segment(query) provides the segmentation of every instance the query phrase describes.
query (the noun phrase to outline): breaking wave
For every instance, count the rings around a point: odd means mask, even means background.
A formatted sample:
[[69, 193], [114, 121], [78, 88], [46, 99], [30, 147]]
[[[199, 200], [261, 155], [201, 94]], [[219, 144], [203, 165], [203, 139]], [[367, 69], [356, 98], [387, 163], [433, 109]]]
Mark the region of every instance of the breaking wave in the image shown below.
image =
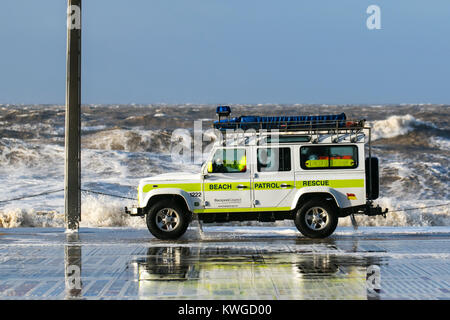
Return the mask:
[[32, 142], [28, 142], [18, 139], [2, 138], [0, 141], [0, 165], [5, 168], [10, 167], [16, 169], [19, 167], [27, 167], [25, 168], [48, 166], [49, 163], [53, 163], [61, 161], [64, 161], [64, 147], [53, 144], [37, 144]]
[[162, 131], [146, 130], [134, 130], [115, 128], [96, 132], [83, 136], [82, 143], [82, 148], [105, 150], [119, 150], [131, 152], [169, 152], [170, 140], [170, 134]]
[[54, 211], [42, 212], [37, 211], [30, 209], [10, 208], [12, 209], [8, 209], [0, 210], [0, 228], [6, 228], [29, 227], [64, 227], [64, 215]]
[[401, 116], [393, 115], [384, 120], [373, 121], [371, 124], [372, 128], [372, 139], [375, 140], [381, 139], [392, 138], [406, 134], [417, 129], [425, 129], [429, 128], [434, 129], [438, 129], [433, 123], [422, 121], [417, 119], [413, 116], [409, 114]]

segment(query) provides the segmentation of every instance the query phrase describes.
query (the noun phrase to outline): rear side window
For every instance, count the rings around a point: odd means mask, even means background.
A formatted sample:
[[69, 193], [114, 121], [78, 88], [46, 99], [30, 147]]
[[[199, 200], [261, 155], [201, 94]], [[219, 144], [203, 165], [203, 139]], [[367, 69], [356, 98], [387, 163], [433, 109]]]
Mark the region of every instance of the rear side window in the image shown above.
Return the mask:
[[257, 168], [258, 172], [268, 172], [291, 171], [291, 155], [290, 148], [258, 148], [257, 153]]
[[329, 169], [347, 169], [356, 168], [358, 165], [358, 151], [357, 146], [344, 146], [305, 146], [300, 148], [300, 155], [301, 167], [306, 170]]

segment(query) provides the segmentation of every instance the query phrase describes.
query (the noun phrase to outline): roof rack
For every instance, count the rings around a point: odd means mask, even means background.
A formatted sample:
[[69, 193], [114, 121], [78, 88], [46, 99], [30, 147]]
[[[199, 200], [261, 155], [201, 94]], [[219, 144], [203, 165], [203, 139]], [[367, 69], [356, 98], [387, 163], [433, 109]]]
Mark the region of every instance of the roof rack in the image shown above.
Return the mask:
[[[319, 131], [329, 131], [333, 132], [353, 130], [359, 131], [365, 128], [365, 120], [351, 120], [347, 119], [345, 113], [334, 115], [295, 116], [271, 116], [267, 117], [253, 116], [243, 116], [232, 118], [229, 117], [232, 109], [228, 106], [220, 106], [216, 109], [219, 116], [219, 120], [214, 121], [213, 126], [220, 131], [235, 130], [239, 129], [244, 130], [252, 129], [257, 130], [276, 130], [280, 132], [296, 132], [305, 131], [312, 133]], [[222, 119], [223, 115], [227, 118]]]

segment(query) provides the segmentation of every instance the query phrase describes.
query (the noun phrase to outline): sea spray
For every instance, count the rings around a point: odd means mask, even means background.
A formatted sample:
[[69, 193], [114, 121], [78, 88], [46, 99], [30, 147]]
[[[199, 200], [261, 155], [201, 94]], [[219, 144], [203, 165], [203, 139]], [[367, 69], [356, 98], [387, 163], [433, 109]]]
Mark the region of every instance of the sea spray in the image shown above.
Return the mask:
[[81, 209], [82, 220], [80, 224], [81, 227], [122, 227], [124, 226], [138, 228], [145, 228], [146, 226], [144, 219], [137, 217], [131, 217], [125, 214], [124, 210], [123, 201], [105, 196], [87, 195], [83, 197]]
[[29, 227], [64, 227], [64, 215], [55, 211], [47, 211], [49, 212], [41, 211], [37, 211], [30, 209], [11, 208], [9, 209], [0, 209], [0, 228], [6, 228]]

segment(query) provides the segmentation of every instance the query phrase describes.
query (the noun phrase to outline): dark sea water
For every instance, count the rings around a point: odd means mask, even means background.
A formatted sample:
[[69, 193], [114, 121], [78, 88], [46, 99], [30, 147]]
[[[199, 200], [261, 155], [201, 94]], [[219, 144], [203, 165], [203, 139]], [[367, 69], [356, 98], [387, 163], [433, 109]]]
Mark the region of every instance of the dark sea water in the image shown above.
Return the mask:
[[[431, 207], [449, 202], [450, 106], [438, 105], [335, 106], [329, 105], [232, 105], [233, 115], [304, 115], [346, 113], [348, 119], [367, 119], [373, 130], [373, 154], [380, 159], [381, 173], [381, 196], [377, 201], [380, 205], [397, 211], [389, 214], [387, 219], [381, 218], [357, 217], [361, 225], [419, 226], [450, 226], [449, 206]], [[136, 197], [136, 186], [140, 178], [161, 173], [177, 171], [198, 171], [199, 164], [175, 161], [171, 158], [171, 149], [175, 144], [170, 138], [175, 129], [184, 129], [191, 133], [195, 120], [202, 120], [201, 124], [204, 130], [210, 128], [215, 116], [215, 105], [88, 105], [82, 107], [82, 188], [129, 197]], [[0, 105], [0, 223], [0, 227], [42, 226], [63, 226], [63, 192], [5, 203], [1, 201], [26, 195], [64, 188], [64, 107], [53, 105]], [[126, 217], [123, 213], [123, 207], [132, 205], [133, 201], [86, 193], [82, 195], [82, 226], [121, 226], [146, 227], [142, 219]], [[408, 207], [430, 207], [421, 210], [399, 211]], [[349, 225], [349, 220], [343, 219], [340, 225]]]

